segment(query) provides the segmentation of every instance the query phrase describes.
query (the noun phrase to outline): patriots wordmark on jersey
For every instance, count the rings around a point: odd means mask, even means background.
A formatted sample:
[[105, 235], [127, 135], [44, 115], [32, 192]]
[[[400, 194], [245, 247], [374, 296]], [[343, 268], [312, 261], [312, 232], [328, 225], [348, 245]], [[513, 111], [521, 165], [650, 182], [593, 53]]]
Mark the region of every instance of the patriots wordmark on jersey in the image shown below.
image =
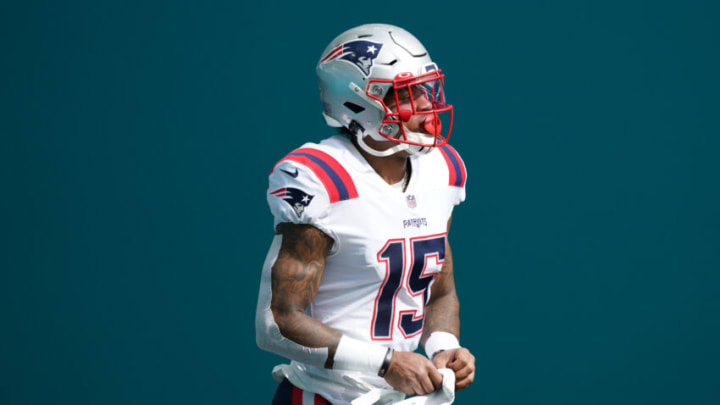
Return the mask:
[[[308, 143], [290, 153], [277, 163], [270, 175], [267, 198], [276, 226], [281, 223], [308, 224], [318, 228], [333, 240], [317, 292], [307, 312], [312, 317], [352, 338], [402, 351], [412, 351], [417, 348], [423, 329], [425, 304], [429, 301], [435, 275], [441, 271], [446, 252], [447, 224], [454, 207], [465, 199], [466, 170], [463, 162], [455, 150], [448, 145], [438, 147], [428, 154], [410, 156], [411, 176], [405, 190], [386, 184], [345, 136], [336, 136], [316, 144]], [[301, 346], [283, 337], [279, 332], [270, 309], [271, 292], [271, 268], [277, 257], [282, 237], [277, 234], [264, 264], [256, 318], [258, 337], [266, 347], [293, 360], [291, 364], [275, 369], [278, 376], [287, 378], [296, 386], [312, 385], [312, 390], [333, 403], [348, 403], [363, 392], [362, 386], [390, 388], [383, 379], [373, 374], [323, 368], [320, 360], [327, 356], [327, 349], [314, 349]]]

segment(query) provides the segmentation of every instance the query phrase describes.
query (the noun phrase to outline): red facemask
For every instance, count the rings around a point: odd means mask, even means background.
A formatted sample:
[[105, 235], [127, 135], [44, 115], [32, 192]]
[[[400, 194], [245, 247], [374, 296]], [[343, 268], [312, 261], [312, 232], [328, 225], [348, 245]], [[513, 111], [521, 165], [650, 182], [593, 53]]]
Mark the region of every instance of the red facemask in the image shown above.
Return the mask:
[[[368, 89], [372, 88], [372, 83], [391, 83], [392, 87], [389, 91], [384, 100], [367, 92], [368, 96], [382, 103], [385, 108], [386, 113], [379, 131], [380, 135], [390, 140], [398, 142], [421, 146], [440, 146], [447, 143], [452, 128], [453, 112], [453, 107], [446, 103], [443, 85], [444, 77], [439, 70], [435, 70], [418, 76], [407, 73], [401, 73], [393, 80], [374, 79], [369, 82]], [[419, 120], [416, 116], [425, 116], [419, 123], [419, 132], [423, 132], [428, 135], [425, 139], [409, 138], [406, 129], [406, 124], [412, 120]], [[393, 133], [388, 133], [387, 128], [400, 128]], [[394, 108], [389, 108], [385, 100], [389, 101]], [[384, 124], [397, 124], [394, 126], [389, 126]], [[447, 128], [447, 132], [443, 133], [443, 128]]]

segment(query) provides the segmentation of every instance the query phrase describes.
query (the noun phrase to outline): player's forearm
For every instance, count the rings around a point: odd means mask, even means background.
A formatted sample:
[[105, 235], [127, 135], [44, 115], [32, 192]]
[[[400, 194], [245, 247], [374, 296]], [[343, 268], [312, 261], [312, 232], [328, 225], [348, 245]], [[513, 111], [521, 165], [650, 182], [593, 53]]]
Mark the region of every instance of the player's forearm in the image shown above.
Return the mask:
[[[336, 349], [342, 334], [338, 331], [305, 314], [305, 310], [309, 305], [318, 287], [321, 271], [308, 271], [307, 267], [321, 266], [321, 263], [301, 263], [294, 260], [278, 260], [273, 276], [272, 298], [270, 308], [274, 321], [283, 337], [303, 347], [327, 349], [327, 358], [324, 363], [325, 368], [332, 368]], [[297, 268], [306, 268], [301, 271]]]
[[287, 312], [277, 310], [273, 308], [272, 312], [281, 334], [286, 338], [304, 347], [317, 348], [328, 348], [328, 355], [325, 364], [325, 368], [332, 368], [335, 353], [342, 334], [338, 331], [309, 316], [302, 312], [293, 311]]
[[435, 355], [443, 351], [453, 349], [459, 348], [459, 334], [460, 330], [459, 319], [459, 303], [454, 290], [440, 297], [436, 297], [434, 301], [426, 306], [425, 325], [421, 339], [421, 344], [428, 357], [433, 360]]
[[449, 243], [446, 246], [445, 262], [441, 271], [437, 276], [432, 287], [431, 297], [425, 308], [425, 320], [423, 334], [421, 337], [421, 343], [424, 347], [427, 340], [432, 332], [448, 332], [459, 338], [460, 327], [459, 314], [459, 301], [456, 292], [454, 280], [454, 269], [452, 252]]
[[459, 302], [457, 296], [454, 291], [441, 297], [435, 298], [432, 302], [425, 307], [425, 320], [423, 333], [421, 339], [421, 343], [423, 346], [431, 333], [440, 331], [444, 332], [448, 332], [458, 337], [460, 333], [459, 308]]

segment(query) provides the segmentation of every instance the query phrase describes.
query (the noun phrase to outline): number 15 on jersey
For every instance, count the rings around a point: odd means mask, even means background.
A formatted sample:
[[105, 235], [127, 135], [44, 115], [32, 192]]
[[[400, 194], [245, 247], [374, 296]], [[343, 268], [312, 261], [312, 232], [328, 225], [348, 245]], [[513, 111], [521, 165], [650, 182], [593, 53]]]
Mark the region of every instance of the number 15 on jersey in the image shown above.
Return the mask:
[[[401, 311], [396, 308], [396, 301], [400, 292], [404, 290], [413, 298], [422, 295], [423, 307], [427, 302], [429, 295], [429, 287], [436, 274], [440, 271], [445, 257], [446, 233], [407, 239], [390, 239], [377, 254], [377, 260], [385, 266], [385, 277], [375, 300], [371, 329], [371, 336], [373, 340], [392, 340], [393, 326], [397, 319], [397, 327], [405, 338], [410, 338], [422, 332], [423, 327], [424, 313], [418, 314], [418, 310], [411, 310]], [[406, 244], [410, 247], [409, 264], [406, 256]], [[436, 263], [428, 263], [432, 259]]]

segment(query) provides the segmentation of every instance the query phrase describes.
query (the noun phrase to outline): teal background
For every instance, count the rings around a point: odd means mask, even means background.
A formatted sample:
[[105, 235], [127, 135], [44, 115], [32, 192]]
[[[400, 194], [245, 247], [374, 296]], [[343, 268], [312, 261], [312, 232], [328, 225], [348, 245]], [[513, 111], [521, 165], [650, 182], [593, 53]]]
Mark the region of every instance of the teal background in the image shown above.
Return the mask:
[[273, 163], [294, 147], [333, 134], [322, 121], [313, 68], [327, 42], [345, 29], [368, 21], [401, 25], [420, 38], [447, 75], [447, 92], [457, 111], [451, 142], [464, 158], [469, 173], [467, 201], [456, 210], [452, 233], [458, 290], [462, 304], [462, 341], [477, 357], [476, 383], [458, 396], [456, 404], [720, 404], [720, 194], [718, 189], [720, 32], [717, 1], [384, 2], [320, 2], [309, 3], [160, 1], [156, 2], [26, 2], [0, 5], [0, 86], [1, 179], [0, 404], [218, 404], [269, 403], [275, 386], [269, 371], [282, 359], [255, 348], [253, 319], [261, 266], [272, 235], [272, 219], [265, 202], [266, 176]]

